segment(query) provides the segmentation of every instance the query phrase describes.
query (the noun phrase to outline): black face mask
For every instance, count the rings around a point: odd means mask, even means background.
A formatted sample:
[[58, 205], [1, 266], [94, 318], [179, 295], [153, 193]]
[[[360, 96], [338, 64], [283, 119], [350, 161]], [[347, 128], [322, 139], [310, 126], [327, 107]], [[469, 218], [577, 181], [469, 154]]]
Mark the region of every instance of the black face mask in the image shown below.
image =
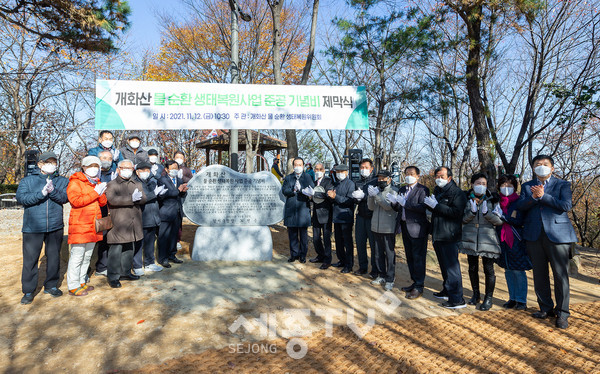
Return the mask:
[[387, 181], [378, 181], [378, 187], [380, 191], [383, 191], [388, 185]]

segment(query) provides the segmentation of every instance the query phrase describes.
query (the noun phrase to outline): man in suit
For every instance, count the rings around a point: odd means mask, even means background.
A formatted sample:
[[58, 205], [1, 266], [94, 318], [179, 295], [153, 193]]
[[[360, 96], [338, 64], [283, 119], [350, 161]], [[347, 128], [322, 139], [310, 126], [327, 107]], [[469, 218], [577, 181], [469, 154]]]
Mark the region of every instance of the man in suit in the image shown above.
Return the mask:
[[170, 261], [178, 264], [184, 262], [176, 257], [178, 232], [181, 224], [182, 216], [182, 209], [181, 198], [186, 195], [187, 185], [178, 177], [179, 167], [178, 163], [173, 160], [168, 160], [165, 164], [165, 172], [167, 173], [159, 178], [158, 185], [163, 186], [167, 191], [158, 195], [159, 207], [159, 213], [161, 221], [159, 229], [158, 240], [158, 257], [159, 264], [166, 268], [171, 268]]
[[284, 210], [284, 224], [287, 228], [290, 248], [290, 257], [287, 262], [293, 262], [298, 259], [301, 263], [305, 263], [308, 249], [308, 239], [307, 228], [311, 225], [310, 202], [310, 198], [313, 194], [314, 183], [311, 177], [304, 172], [304, 162], [302, 158], [296, 157], [293, 161], [293, 173], [285, 177], [282, 186], [282, 192], [286, 199]]
[[363, 275], [368, 273], [369, 262], [367, 255], [367, 239], [371, 250], [371, 272], [370, 274], [373, 279], [377, 277], [375, 259], [375, 241], [373, 233], [371, 229], [371, 220], [374, 212], [368, 209], [367, 202], [368, 186], [377, 187], [377, 177], [373, 175], [373, 163], [371, 159], [366, 158], [360, 161], [360, 178], [356, 183], [356, 190], [352, 194], [358, 207], [357, 210], [355, 228], [355, 238], [359, 268], [354, 275]]
[[333, 200], [333, 206], [332, 219], [334, 226], [334, 231], [336, 246], [336, 255], [338, 259], [338, 263], [331, 265], [335, 267], [342, 267], [341, 273], [349, 273], [352, 271], [353, 263], [354, 247], [352, 235], [352, 229], [354, 221], [354, 214], [355, 202], [352, 194], [355, 190], [355, 184], [352, 180], [348, 178], [348, 165], [342, 164], [335, 167], [336, 172], [335, 174], [337, 182], [334, 183], [334, 187], [327, 192], [328, 197]]
[[[568, 328], [569, 306], [569, 287], [568, 266], [572, 245], [578, 240], [568, 215], [572, 207], [572, 194], [570, 183], [553, 176], [554, 164], [552, 157], [545, 155], [537, 155], [532, 161], [532, 165], [535, 175], [534, 179], [523, 184], [520, 197], [516, 204], [516, 208], [524, 213], [524, 225], [523, 236], [526, 242], [526, 248], [533, 266], [534, 287], [538, 301], [540, 311], [532, 314], [534, 318], [544, 319], [548, 317], [556, 316], [556, 327], [563, 329]], [[553, 270], [556, 307], [552, 301], [549, 275], [548, 262]]]
[[452, 177], [452, 172], [450, 168], [442, 166], [435, 170], [436, 186], [433, 196], [425, 197], [424, 202], [432, 212], [432, 236], [433, 244], [440, 267], [443, 279], [443, 287], [442, 291], [434, 293], [434, 297], [447, 300], [441, 306], [451, 309], [466, 308], [466, 303], [463, 296], [462, 278], [458, 256], [460, 243], [462, 238], [462, 219], [467, 200], [465, 193], [457, 186]]
[[330, 177], [325, 177], [325, 170], [322, 163], [316, 163], [314, 167], [316, 181], [314, 186], [321, 186], [326, 192], [315, 192], [313, 196], [313, 212], [312, 216], [313, 236], [313, 242], [317, 256], [309, 261], [312, 263], [322, 263], [320, 269], [327, 269], [331, 265], [332, 257], [331, 235], [332, 233], [332, 201], [327, 196], [327, 192], [333, 188], [333, 183]]
[[423, 185], [419, 183], [420, 175], [420, 171], [418, 167], [414, 166], [409, 166], [404, 169], [405, 181], [406, 184], [399, 189], [399, 194], [392, 203], [392, 207], [399, 213], [396, 220], [396, 233], [401, 233], [404, 246], [410, 276], [413, 283], [400, 289], [406, 293], [406, 298], [411, 299], [415, 299], [421, 296], [423, 292], [426, 269], [426, 263], [427, 243], [429, 228], [426, 212], [427, 207], [424, 202], [425, 198], [429, 196], [429, 189]]

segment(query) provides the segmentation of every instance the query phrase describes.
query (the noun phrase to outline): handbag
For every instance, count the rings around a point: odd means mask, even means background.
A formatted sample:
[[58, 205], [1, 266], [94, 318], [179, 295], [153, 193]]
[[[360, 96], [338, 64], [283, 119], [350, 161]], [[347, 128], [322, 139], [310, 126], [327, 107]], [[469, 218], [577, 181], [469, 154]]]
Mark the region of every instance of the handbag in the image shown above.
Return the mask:
[[113, 227], [113, 223], [109, 212], [107, 216], [106, 217], [98, 218], [95, 219], [95, 229], [97, 233], [103, 232], [103, 231], [111, 229]]

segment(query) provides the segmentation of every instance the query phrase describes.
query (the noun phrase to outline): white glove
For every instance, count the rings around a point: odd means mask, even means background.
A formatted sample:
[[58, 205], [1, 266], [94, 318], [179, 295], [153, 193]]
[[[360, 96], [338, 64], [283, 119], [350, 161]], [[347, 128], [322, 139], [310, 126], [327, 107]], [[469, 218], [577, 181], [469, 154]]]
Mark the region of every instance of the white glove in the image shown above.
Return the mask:
[[43, 196], [47, 196], [49, 192], [48, 187], [49, 189], [49, 183], [50, 185], [51, 181], [50, 179], [47, 179], [46, 183], [42, 189], [41, 191], [43, 195]]
[[492, 213], [499, 217], [502, 217], [503, 215], [502, 209], [501, 208], [499, 204], [498, 205], [497, 204], [492, 212]]
[[438, 201], [436, 199], [434, 195], [427, 197], [424, 199], [424, 203], [432, 209], [433, 209], [438, 205]]
[[158, 196], [162, 194], [166, 191], [165, 187], [161, 185], [162, 186], [158, 186], [154, 189], [154, 193], [157, 197]]
[[46, 184], [47, 192], [50, 193], [54, 190], [54, 188], [53, 181], [50, 179], [48, 179]]
[[471, 209], [472, 213], [476, 213], [478, 209], [477, 204], [475, 201], [476, 200], [471, 199], [469, 200], [471, 207]]
[[397, 195], [395, 195], [391, 193], [387, 193], [386, 196], [386, 198], [391, 204], [399, 202], [397, 200]]
[[488, 212], [488, 205], [486, 201], [485, 200], [482, 204], [482, 206], [481, 210], [483, 214], [487, 214]]
[[301, 185], [299, 181], [300, 180], [296, 180], [296, 182], [294, 188], [295, 193], [296, 191], [300, 191], [301, 189]]
[[184, 178], [183, 177], [183, 171], [184, 170], [180, 169], [178, 171], [177, 177], [180, 179]]
[[362, 189], [360, 189], [352, 192], [352, 196], [354, 199], [361, 200], [365, 197], [365, 195]]
[[406, 199], [405, 195], [397, 195], [396, 198], [397, 203], [398, 203], [403, 207], [404, 207], [406, 203]]
[[111, 151], [113, 154], [113, 161], [117, 161], [119, 160], [120, 152], [119, 150], [115, 149]]
[[379, 192], [379, 188], [374, 186], [368, 186], [368, 193], [370, 197], [376, 196]]
[[107, 187], [107, 183], [106, 182], [102, 182], [97, 184], [94, 189], [99, 196], [103, 194]]
[[314, 195], [314, 191], [312, 187], [311, 186], [305, 187], [307, 188], [302, 189], [302, 193], [307, 196], [312, 197]]
[[136, 202], [141, 200], [143, 195], [141, 194], [143, 193], [136, 188], [132, 194], [132, 198], [133, 202]]
[[114, 180], [118, 175], [117, 171], [115, 171], [111, 173], [111, 180]]
[[155, 174], [156, 176], [156, 174], [158, 170], [158, 165], [154, 164], [153, 166], [152, 164], [151, 171], [154, 176]]

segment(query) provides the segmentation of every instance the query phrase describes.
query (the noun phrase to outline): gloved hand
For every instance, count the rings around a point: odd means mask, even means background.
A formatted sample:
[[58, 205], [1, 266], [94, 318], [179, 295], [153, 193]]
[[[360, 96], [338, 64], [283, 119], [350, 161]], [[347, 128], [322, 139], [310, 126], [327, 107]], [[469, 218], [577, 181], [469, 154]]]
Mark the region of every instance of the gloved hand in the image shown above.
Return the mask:
[[434, 209], [438, 204], [438, 202], [434, 195], [427, 197], [426, 197], [424, 201], [424, 203], [432, 209]]
[[397, 195], [391, 193], [387, 193], [386, 196], [386, 200], [387, 198], [388, 202], [392, 204], [397, 203]]
[[167, 191], [166, 190], [164, 186], [161, 185], [156, 187], [155, 186], [154, 193], [157, 197]]
[[482, 204], [481, 210], [484, 215], [488, 213], [488, 205], [486, 201], [485, 200]]
[[117, 171], [115, 171], [111, 173], [111, 180], [114, 180], [118, 175]]
[[397, 195], [396, 197], [396, 201], [403, 207], [405, 206], [406, 202], [406, 196], [404, 195]]
[[103, 194], [105, 191], [107, 187], [107, 183], [106, 182], [102, 182], [97, 184], [94, 189], [95, 191], [99, 196]]
[[120, 152], [119, 150], [115, 149], [110, 151], [113, 153], [113, 161], [117, 161], [119, 160]]
[[178, 171], [177, 177], [180, 179], [184, 178], [183, 177], [183, 171], [184, 170], [180, 169]]
[[132, 194], [132, 198], [133, 202], [136, 202], [141, 200], [143, 195], [141, 194], [143, 193], [136, 188]]
[[472, 213], [476, 213], [478, 209], [477, 204], [475, 201], [476, 200], [470, 199], [469, 201], [471, 208]]
[[302, 193], [307, 196], [312, 197], [314, 194], [314, 189], [310, 186], [307, 187], [303, 189], [302, 188]]
[[501, 208], [499, 204], [497, 205], [496, 205], [492, 212], [494, 214], [499, 217], [502, 217], [503, 215], [502, 209]]
[[362, 200], [365, 196], [364, 192], [360, 189], [352, 192], [352, 196], [353, 198], [358, 200]]
[[154, 176], [155, 174], [156, 176], [156, 174], [158, 170], [158, 165], [154, 164], [153, 166], [152, 164], [151, 171]]
[[46, 184], [44, 186], [41, 191], [43, 195], [43, 196], [47, 196], [50, 191], [48, 190], [50, 182], [51, 183], [52, 183], [50, 179], [47, 179]]
[[368, 186], [368, 195], [372, 197], [375, 196], [379, 193], [379, 189], [377, 187], [373, 186]]
[[295, 186], [294, 187], [294, 191], [296, 192], [301, 190], [301, 185], [299, 181], [300, 180], [296, 180]]
[[48, 179], [46, 184], [48, 193], [51, 193], [54, 189], [54, 187], [52, 179]]

